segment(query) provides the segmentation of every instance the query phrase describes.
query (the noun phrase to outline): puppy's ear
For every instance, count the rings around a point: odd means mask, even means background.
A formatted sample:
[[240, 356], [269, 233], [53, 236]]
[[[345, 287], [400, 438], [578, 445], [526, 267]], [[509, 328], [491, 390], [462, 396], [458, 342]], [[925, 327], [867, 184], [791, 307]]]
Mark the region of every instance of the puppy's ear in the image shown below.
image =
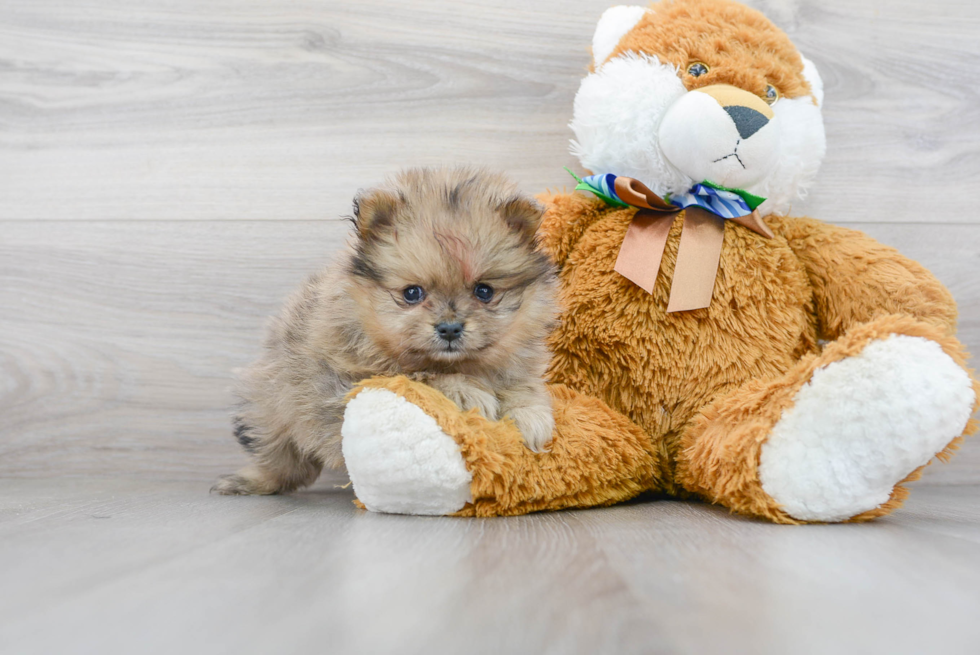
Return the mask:
[[397, 213], [401, 207], [402, 201], [396, 193], [385, 189], [361, 190], [353, 200], [353, 220], [359, 235], [363, 239], [371, 239], [383, 233], [393, 225]]
[[541, 222], [545, 209], [533, 199], [521, 196], [513, 196], [500, 204], [497, 210], [502, 216], [509, 227], [520, 234], [522, 238], [528, 241], [532, 241]]

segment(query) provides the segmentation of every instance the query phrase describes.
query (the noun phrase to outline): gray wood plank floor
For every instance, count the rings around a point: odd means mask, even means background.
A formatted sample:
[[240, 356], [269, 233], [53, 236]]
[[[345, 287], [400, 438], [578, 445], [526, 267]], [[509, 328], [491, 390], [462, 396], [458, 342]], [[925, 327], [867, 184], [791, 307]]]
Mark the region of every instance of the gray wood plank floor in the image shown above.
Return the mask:
[[201, 483], [64, 480], [0, 480], [0, 650], [5, 653], [147, 653], [400, 653], [677, 653], [773, 654], [842, 653], [976, 653], [980, 635], [980, 486], [919, 486], [905, 509], [873, 525], [777, 526], [734, 517], [719, 508], [657, 499], [604, 509], [485, 520], [376, 515], [354, 509], [349, 491], [321, 490], [280, 497], [240, 498], [209, 496]]

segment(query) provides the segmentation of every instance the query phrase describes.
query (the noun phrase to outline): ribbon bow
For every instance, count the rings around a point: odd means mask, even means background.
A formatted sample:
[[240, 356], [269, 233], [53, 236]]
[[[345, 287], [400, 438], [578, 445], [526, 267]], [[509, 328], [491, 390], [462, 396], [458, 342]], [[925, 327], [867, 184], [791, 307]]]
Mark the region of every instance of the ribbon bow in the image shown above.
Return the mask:
[[615, 270], [650, 294], [653, 290], [671, 226], [678, 215], [684, 209], [684, 220], [667, 309], [667, 313], [705, 308], [710, 305], [724, 237], [724, 220], [732, 220], [767, 238], [772, 238], [773, 234], [756, 209], [765, 199], [742, 190], [724, 188], [706, 181], [695, 185], [686, 193], [663, 199], [637, 180], [611, 174], [597, 175], [580, 178], [568, 170], [578, 182], [576, 189], [591, 192], [611, 206], [639, 208], [628, 228], [618, 255]]

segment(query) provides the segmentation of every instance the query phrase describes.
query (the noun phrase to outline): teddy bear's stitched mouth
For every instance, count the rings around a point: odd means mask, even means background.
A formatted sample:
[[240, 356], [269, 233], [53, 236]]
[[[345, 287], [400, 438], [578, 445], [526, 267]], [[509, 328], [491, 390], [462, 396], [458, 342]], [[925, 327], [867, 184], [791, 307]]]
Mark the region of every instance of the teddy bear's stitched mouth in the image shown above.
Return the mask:
[[742, 167], [743, 169], [747, 169], [744, 163], [738, 156], [737, 151], [740, 144], [742, 140], [737, 140], [735, 148], [733, 152], [727, 155], [712, 161], [712, 163], [717, 163], [725, 160], [731, 157], [735, 157], [738, 162]]

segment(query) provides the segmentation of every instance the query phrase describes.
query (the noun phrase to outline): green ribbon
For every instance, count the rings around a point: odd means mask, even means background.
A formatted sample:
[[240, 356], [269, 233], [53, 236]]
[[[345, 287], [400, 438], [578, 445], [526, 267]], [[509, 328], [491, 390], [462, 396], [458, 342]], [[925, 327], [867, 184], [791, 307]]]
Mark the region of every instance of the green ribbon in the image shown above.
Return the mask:
[[733, 193], [741, 197], [749, 207], [753, 211], [767, 199], [740, 189], [730, 188], [715, 184], [706, 180], [701, 183], [701, 184], [717, 190], [726, 191]]
[[[581, 190], [589, 192], [598, 197], [609, 205], [616, 207], [628, 207], [629, 205], [623, 202], [600, 187], [587, 181], [582, 179], [565, 166], [564, 168], [578, 183], [574, 190]], [[596, 178], [600, 176], [592, 176]]]
[[[592, 193], [611, 206], [618, 207], [627, 207], [628, 205], [612, 194], [611, 184], [606, 179], [606, 175], [592, 175], [585, 181], [565, 166], [564, 169], [578, 182], [574, 190], [581, 190]], [[742, 198], [752, 211], [758, 208], [766, 199], [741, 189], [725, 187], [706, 180], [700, 184], [717, 190], [731, 192]], [[609, 189], [603, 188], [596, 180], [602, 181]], [[669, 193], [664, 200], [670, 201]]]

